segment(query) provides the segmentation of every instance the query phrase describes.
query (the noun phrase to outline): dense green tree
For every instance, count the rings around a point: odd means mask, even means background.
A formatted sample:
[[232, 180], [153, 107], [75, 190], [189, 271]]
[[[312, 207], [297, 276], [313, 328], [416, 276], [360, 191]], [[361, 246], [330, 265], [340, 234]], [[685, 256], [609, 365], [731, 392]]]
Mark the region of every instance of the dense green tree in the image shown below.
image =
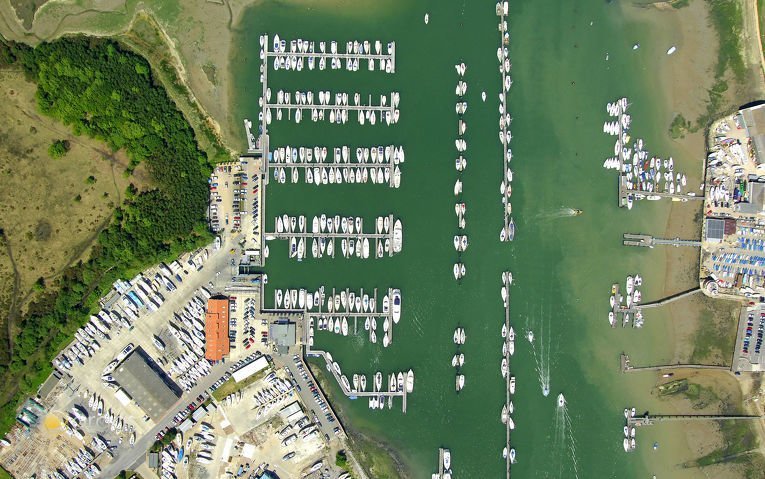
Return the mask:
[[124, 149], [131, 160], [131, 169], [144, 162], [152, 178], [153, 189], [139, 192], [133, 185], [128, 189], [124, 203], [115, 210], [111, 224], [101, 232], [89, 260], [67, 268], [55, 283], [40, 293], [19, 325], [10, 362], [0, 366], [4, 386], [0, 386], [0, 434], [13, 424], [16, 408], [23, 397], [33, 392], [51, 371], [50, 360], [70, 341], [77, 329], [86, 322], [101, 296], [107, 293], [116, 279], [128, 276], [156, 262], [170, 258], [210, 240], [205, 221], [208, 198], [207, 179], [212, 167], [198, 146], [193, 131], [179, 110], [153, 75], [147, 61], [113, 41], [79, 36], [64, 38], [32, 48], [14, 43], [0, 43], [0, 60], [22, 66], [28, 77], [37, 83], [37, 101], [40, 111], [70, 126], [74, 134], [82, 134], [102, 140], [113, 150]]

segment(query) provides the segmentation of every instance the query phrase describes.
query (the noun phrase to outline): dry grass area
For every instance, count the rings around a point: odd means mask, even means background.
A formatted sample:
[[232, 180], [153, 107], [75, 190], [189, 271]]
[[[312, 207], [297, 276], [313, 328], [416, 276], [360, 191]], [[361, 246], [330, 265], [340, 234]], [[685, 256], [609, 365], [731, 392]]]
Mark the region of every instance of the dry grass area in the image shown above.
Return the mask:
[[[5, 253], [0, 255], [0, 310], [7, 313], [12, 323], [33, 296], [35, 282], [42, 277], [47, 285], [53, 284], [57, 276], [66, 266], [86, 257], [101, 228], [107, 224], [115, 207], [121, 202], [122, 193], [131, 181], [141, 187], [143, 174], [128, 178], [123, 175], [128, 160], [123, 153], [113, 154], [102, 144], [94, 140], [72, 135], [67, 127], [36, 112], [35, 85], [26, 81], [20, 72], [0, 71], [0, 117], [5, 119], [0, 125], [0, 176], [3, 186], [0, 190], [0, 225], [5, 239], [1, 245]], [[49, 157], [48, 148], [54, 140], [68, 140], [72, 149], [62, 158], [54, 160]], [[0, 350], [6, 353], [7, 335], [13, 324], [2, 324]]]
[[[221, 144], [214, 148], [210, 144], [216, 135], [226, 144], [242, 144], [241, 121], [229, 117], [229, 63], [233, 31], [243, 10], [256, 0], [205, 0], [190, 2], [175, 0], [83, 0], [71, 1], [19, 0], [1, 0], [0, 5], [0, 34], [8, 39], [33, 44], [54, 39], [67, 34], [84, 33], [89, 35], [118, 37], [148, 59], [154, 68], [163, 74], [162, 81], [195, 130], [202, 146], [211, 158], [221, 155]], [[176, 82], [186, 91], [179, 92]]]

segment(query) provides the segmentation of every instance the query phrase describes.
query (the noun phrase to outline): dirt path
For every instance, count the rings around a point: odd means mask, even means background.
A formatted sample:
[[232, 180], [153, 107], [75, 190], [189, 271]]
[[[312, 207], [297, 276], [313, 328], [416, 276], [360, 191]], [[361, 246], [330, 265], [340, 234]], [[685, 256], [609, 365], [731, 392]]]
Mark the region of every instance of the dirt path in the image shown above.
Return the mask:
[[765, 56], [763, 53], [762, 38], [760, 28], [758, 5], [758, 0], [749, 0], [753, 14], [745, 15], [745, 23], [754, 24], [749, 27], [756, 35], [756, 43], [759, 54], [761, 72], [765, 81]]
[[13, 351], [12, 329], [18, 314], [19, 304], [18, 297], [21, 287], [21, 276], [18, 270], [13, 254], [11, 243], [4, 231], [0, 230], [0, 238], [5, 244], [7, 254], [12, 268], [14, 280], [13, 281], [13, 290], [11, 294], [6, 321], [9, 357], [12, 357]]

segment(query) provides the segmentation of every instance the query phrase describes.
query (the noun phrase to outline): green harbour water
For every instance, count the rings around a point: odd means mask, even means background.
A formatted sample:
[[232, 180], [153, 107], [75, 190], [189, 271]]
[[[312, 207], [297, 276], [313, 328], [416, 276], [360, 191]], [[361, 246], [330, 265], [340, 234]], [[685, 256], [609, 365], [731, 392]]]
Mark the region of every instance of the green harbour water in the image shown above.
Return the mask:
[[[633, 104], [634, 129], [658, 155], [672, 154], [665, 132], [668, 124], [650, 68], [666, 48], [654, 44], [651, 27], [627, 21], [619, 4], [596, 0], [561, 2], [549, 0], [511, 2], [509, 18], [513, 85], [509, 94], [514, 172], [512, 203], [517, 229], [514, 243], [500, 243], [502, 154], [497, 132], [499, 77], [496, 51], [499, 40], [494, 2], [416, 1], [329, 1], [323, 2], [275, 2], [252, 7], [236, 27], [239, 32], [232, 55], [234, 124], [245, 118], [258, 119], [258, 35], [266, 33], [288, 39], [337, 40], [341, 50], [348, 39], [396, 41], [396, 73], [367, 72], [365, 61], [358, 72], [336, 71], [268, 72], [274, 98], [277, 90], [327, 90], [376, 95], [399, 91], [401, 118], [397, 126], [358, 124], [354, 113], [346, 125], [274, 120], [270, 127], [271, 146], [326, 145], [331, 155], [333, 146], [404, 145], [406, 153], [400, 190], [372, 184], [315, 185], [270, 183], [267, 192], [266, 231], [273, 231], [275, 215], [304, 215], [309, 219], [322, 213], [365, 217], [368, 226], [374, 216], [392, 213], [404, 222], [403, 252], [385, 259], [307, 259], [300, 263], [287, 258], [287, 241], [270, 241], [268, 306], [273, 299], [273, 288], [401, 288], [404, 310], [390, 348], [369, 344], [365, 338], [317, 332], [316, 346], [332, 352], [346, 375], [414, 369], [417, 381], [404, 416], [397, 399], [392, 410], [369, 411], [365, 400], [348, 401], [336, 385], [328, 392], [344, 411], [344, 422], [396, 449], [412, 477], [427, 477], [437, 469], [437, 447], [450, 447], [455, 478], [504, 478], [504, 425], [499, 421], [506, 385], [500, 374], [502, 309], [500, 272], [511, 269], [516, 280], [511, 290], [511, 321], [518, 333], [510, 370], [517, 378], [512, 444], [518, 455], [513, 478], [615, 478], [672, 477], [676, 461], [669, 446], [650, 452], [652, 441], [676, 440], [677, 429], [640, 432], [637, 453], [625, 454], [622, 448], [623, 407], [649, 408], [652, 378], [626, 378], [618, 372], [618, 353], [626, 351], [644, 363], [670, 359], [672, 339], [662, 311], [650, 312], [643, 331], [607, 327], [609, 285], [636, 271], [645, 278], [644, 299], [656, 298], [663, 289], [664, 253], [621, 247], [621, 235], [624, 231], [662, 233], [669, 209], [667, 202], [643, 202], [630, 212], [617, 208], [615, 174], [600, 167], [614, 142], [602, 132], [606, 102], [627, 95]], [[457, 75], [454, 64], [467, 63], [467, 169], [462, 175], [470, 245], [463, 258], [468, 274], [459, 286], [451, 275], [456, 256], [451, 239], [457, 231], [454, 203]], [[464, 392], [455, 395], [452, 333], [458, 324], [467, 330]], [[551, 394], [542, 398], [538, 369], [550, 370]], [[556, 396], [562, 391], [567, 399], [565, 418], [556, 417]], [[536, 333], [534, 350], [522, 336], [527, 327]], [[578, 218], [562, 215], [566, 207], [585, 210]], [[642, 49], [631, 52], [637, 38]]]

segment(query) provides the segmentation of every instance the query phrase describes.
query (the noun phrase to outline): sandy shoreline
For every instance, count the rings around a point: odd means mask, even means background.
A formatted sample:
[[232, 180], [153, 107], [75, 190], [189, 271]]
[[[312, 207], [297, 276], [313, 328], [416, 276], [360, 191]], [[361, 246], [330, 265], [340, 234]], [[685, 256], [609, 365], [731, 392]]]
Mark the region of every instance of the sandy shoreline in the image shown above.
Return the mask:
[[[715, 80], [714, 72], [719, 44], [716, 33], [708, 19], [707, 3], [693, 0], [689, 6], [677, 9], [665, 4], [625, 9], [628, 18], [650, 24], [652, 31], [659, 32], [653, 41], [662, 48], [677, 47], [677, 52], [673, 56], [661, 55], [656, 59], [652, 74], [656, 76], [662, 93], [665, 140], [680, 167], [688, 173], [689, 185], [699, 185], [703, 180], [703, 167], [706, 154], [706, 141], [704, 129], [685, 135], [683, 139], [672, 140], [667, 132], [674, 115], [681, 114], [692, 123], [706, 112], [708, 92]], [[729, 315], [740, 307], [735, 303], [714, 301], [701, 297], [692, 297], [669, 306], [670, 325], [666, 328], [673, 338], [672, 362], [689, 362], [693, 359], [709, 364], [730, 364], [730, 351], [711, 349], [700, 358], [698, 334], [732, 330], [735, 324]], [[668, 248], [664, 250], [665, 268], [663, 291], [665, 296], [698, 286], [699, 251], [694, 248]], [[683, 462], [701, 457], [725, 446], [727, 440], [714, 422], [683, 425], [684, 445], [673, 445], [677, 448], [679, 467]], [[663, 228], [664, 237], [699, 238], [701, 230], [701, 203], [693, 202], [681, 203], [675, 202], [670, 205], [666, 223]], [[692, 373], [695, 380], [720, 388], [722, 393], [738, 398], [736, 404], [741, 406], [741, 395], [749, 393], [748, 385], [734, 379], [728, 372]], [[741, 468], [734, 464], [721, 464], [705, 468], [703, 473], [695, 468], [677, 470], [678, 477], [695, 477], [700, 473], [722, 478], [740, 477]], [[667, 405], [679, 411], [688, 411], [688, 400], [674, 399]], [[756, 427], [761, 444], [765, 438], [761, 427]], [[712, 324], [704, 323], [704, 318], [712, 318]], [[681, 371], [675, 378], [684, 377]]]

